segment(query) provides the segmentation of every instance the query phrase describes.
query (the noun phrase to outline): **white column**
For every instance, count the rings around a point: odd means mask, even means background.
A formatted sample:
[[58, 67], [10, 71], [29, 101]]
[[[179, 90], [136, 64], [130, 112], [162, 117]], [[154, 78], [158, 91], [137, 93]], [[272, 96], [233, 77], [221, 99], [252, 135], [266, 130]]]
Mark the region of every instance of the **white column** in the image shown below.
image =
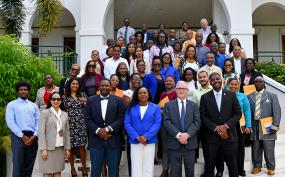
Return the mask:
[[30, 31], [22, 31], [21, 35], [20, 42], [26, 45], [31, 45], [31, 43], [32, 33], [34, 32]]
[[250, 1], [246, 1], [226, 0], [219, 0], [223, 7], [226, 8], [227, 12], [227, 18], [230, 19], [230, 22], [228, 21], [230, 27], [229, 31], [232, 39], [233, 38], [235, 37], [239, 39], [241, 43], [243, 49], [246, 51], [247, 57], [253, 57], [253, 40], [254, 28], [252, 28], [252, 2]]
[[[91, 51], [95, 49], [101, 51], [104, 49], [104, 38], [105, 34], [104, 29], [104, 25], [106, 17], [106, 11], [108, 11], [108, 7], [112, 4], [108, 4], [113, 1], [111, 0], [98, 1], [90, 0], [83, 0], [85, 1], [81, 1], [81, 20], [80, 29], [78, 33], [78, 37], [79, 52], [78, 50], [80, 61], [77, 63], [80, 63], [81, 68], [84, 68], [86, 64], [90, 59], [91, 53]], [[81, 73], [82, 75], [82, 71], [85, 69], [81, 69]]]

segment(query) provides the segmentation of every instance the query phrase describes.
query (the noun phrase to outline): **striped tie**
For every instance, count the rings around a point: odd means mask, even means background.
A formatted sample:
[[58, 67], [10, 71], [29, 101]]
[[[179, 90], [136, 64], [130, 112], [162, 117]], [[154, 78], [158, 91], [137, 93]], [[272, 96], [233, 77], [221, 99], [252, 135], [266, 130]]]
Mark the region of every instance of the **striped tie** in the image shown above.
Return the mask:
[[255, 120], [259, 120], [261, 116], [260, 104], [261, 100], [262, 93], [258, 92], [257, 91], [256, 96], [255, 111]]

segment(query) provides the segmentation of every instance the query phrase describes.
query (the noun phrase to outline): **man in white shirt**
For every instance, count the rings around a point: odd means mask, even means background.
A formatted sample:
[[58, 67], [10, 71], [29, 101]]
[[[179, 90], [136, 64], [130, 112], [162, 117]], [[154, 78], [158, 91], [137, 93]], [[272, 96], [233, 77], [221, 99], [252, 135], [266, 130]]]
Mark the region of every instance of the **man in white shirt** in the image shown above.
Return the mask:
[[117, 40], [118, 38], [118, 37], [122, 36], [124, 39], [125, 44], [127, 45], [129, 42], [129, 37], [135, 34], [135, 30], [131, 27], [129, 25], [130, 23], [128, 18], [124, 18], [124, 26], [119, 29], [117, 33]]
[[152, 39], [148, 40], [147, 40], [146, 44], [147, 48], [144, 52], [143, 54], [145, 59], [149, 61], [150, 62], [149, 56], [151, 47], [155, 44], [154, 43]]
[[211, 30], [209, 26], [208, 27], [208, 22], [206, 18], [202, 18], [200, 22], [201, 29], [197, 30], [197, 32], [201, 32], [203, 35], [203, 39], [202, 43], [205, 44], [206, 42], [207, 37], [211, 32]]
[[123, 58], [120, 57], [120, 55], [121, 47], [119, 45], [115, 45], [114, 47], [113, 45], [113, 57], [107, 60], [106, 60], [104, 68], [104, 75], [106, 79], [110, 79], [110, 76], [113, 74], [115, 74], [117, 67], [120, 64], [118, 63], [125, 62], [127, 66], [129, 71], [129, 65], [127, 60]]
[[230, 58], [230, 59], [234, 64], [234, 66], [233, 66], [236, 73], [240, 74], [239, 75], [244, 72], [245, 72], [245, 62], [246, 58], [242, 58], [241, 56], [242, 52], [240, 47], [239, 46], [235, 46], [233, 49], [233, 57]]

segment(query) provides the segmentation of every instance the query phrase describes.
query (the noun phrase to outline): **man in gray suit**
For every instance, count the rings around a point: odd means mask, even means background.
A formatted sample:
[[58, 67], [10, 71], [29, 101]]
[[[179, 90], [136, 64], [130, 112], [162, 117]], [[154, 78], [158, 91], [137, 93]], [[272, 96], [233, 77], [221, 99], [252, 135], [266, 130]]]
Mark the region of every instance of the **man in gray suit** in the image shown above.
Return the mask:
[[206, 18], [202, 18], [200, 22], [201, 29], [197, 30], [197, 33], [200, 32], [203, 34], [203, 38], [202, 43], [205, 44], [206, 42], [206, 40], [208, 36], [211, 32], [211, 30], [209, 26], [208, 27], [208, 22]]
[[235, 72], [239, 74], [239, 75], [245, 72], [245, 62], [246, 58], [242, 58], [241, 55], [242, 54], [241, 47], [237, 45], [237, 47], [236, 45], [233, 49], [233, 57], [230, 58], [231, 62], [232, 61]]
[[[252, 161], [253, 165], [252, 174], [256, 174], [260, 172], [262, 167], [262, 152], [264, 151], [265, 160], [268, 171], [268, 175], [274, 175], [275, 163], [275, 157], [274, 153], [275, 141], [277, 138], [276, 133], [279, 129], [279, 126], [281, 118], [281, 110], [278, 99], [276, 94], [268, 92], [265, 88], [265, 83], [263, 77], [257, 77], [254, 82], [255, 88], [256, 86], [256, 91], [248, 95], [252, 113], [252, 132], [251, 136], [252, 142]], [[265, 135], [262, 131], [261, 120], [272, 116], [272, 125], [267, 127]]]
[[185, 177], [194, 177], [195, 153], [196, 148], [198, 148], [197, 135], [196, 135], [201, 123], [200, 119], [199, 110], [197, 104], [187, 99], [189, 89], [184, 81], [179, 81], [176, 86], [177, 99], [174, 100], [167, 103], [164, 108], [164, 126], [166, 130], [166, 135], [167, 139], [166, 142], [169, 156], [171, 177], [182, 177], [182, 159], [184, 160], [185, 172]]

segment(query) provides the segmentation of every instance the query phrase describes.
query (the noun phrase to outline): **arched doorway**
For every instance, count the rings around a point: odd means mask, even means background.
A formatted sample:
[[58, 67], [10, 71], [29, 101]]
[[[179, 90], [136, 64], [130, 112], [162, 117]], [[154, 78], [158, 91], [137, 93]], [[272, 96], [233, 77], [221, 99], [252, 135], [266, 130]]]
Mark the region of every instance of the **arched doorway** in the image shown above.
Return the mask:
[[[44, 36], [39, 33], [39, 14], [36, 12], [33, 17], [31, 22], [32, 38], [32, 45], [36, 45], [43, 46], [43, 47], [40, 48], [38, 52], [40, 53], [53, 52], [64, 52], [62, 51], [66, 50], [61, 47], [66, 46], [75, 51], [76, 50], [75, 37], [76, 36], [75, 31], [76, 23], [74, 18], [70, 11], [65, 8], [63, 10], [63, 14], [58, 23], [51, 32]], [[44, 47], [44, 46], [55, 46], [53, 47]]]
[[277, 63], [285, 63], [284, 55], [285, 47], [285, 18], [284, 20], [285, 13], [285, 9], [284, 5], [275, 3], [266, 3], [261, 5], [255, 9], [252, 15], [253, 22], [253, 26], [255, 29], [254, 44], [254, 48], [255, 56], [261, 61], [266, 61], [273, 60]]

